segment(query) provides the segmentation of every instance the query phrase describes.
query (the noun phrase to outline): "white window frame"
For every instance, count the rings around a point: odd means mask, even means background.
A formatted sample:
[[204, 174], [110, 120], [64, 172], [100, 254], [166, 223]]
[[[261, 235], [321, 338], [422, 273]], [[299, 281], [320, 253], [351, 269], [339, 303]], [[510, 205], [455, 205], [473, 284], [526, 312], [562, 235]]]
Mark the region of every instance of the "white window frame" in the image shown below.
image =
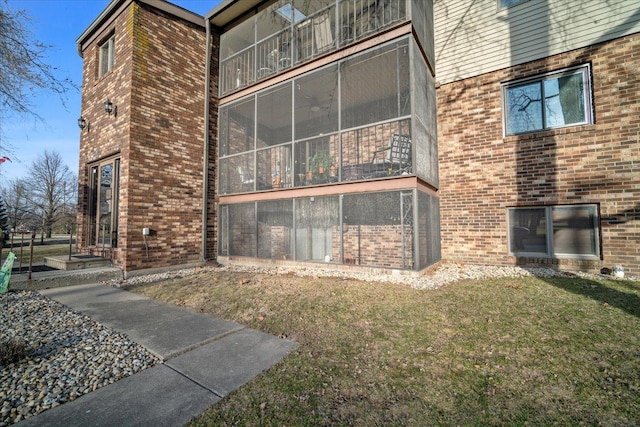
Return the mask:
[[[503, 132], [503, 137], [518, 135], [534, 132], [539, 132], [553, 129], [590, 124], [594, 124], [593, 107], [593, 91], [591, 77], [591, 64], [585, 64], [580, 66], [560, 70], [536, 76], [503, 83], [501, 85]], [[560, 125], [549, 125], [546, 123], [545, 104], [544, 82], [558, 79], [569, 75], [581, 75], [583, 83], [583, 92], [584, 120], [580, 122], [576, 122]], [[537, 82], [540, 83], [541, 101], [542, 127], [519, 132], [508, 132], [509, 110], [507, 103], [507, 94], [510, 89], [514, 89], [521, 86], [530, 85]]]
[[[600, 210], [598, 204], [590, 204], [552, 205], [539, 206], [541, 205], [514, 207], [509, 207], [506, 214], [507, 224], [507, 246], [509, 255], [519, 257], [566, 259], [601, 260], [601, 241]], [[595, 233], [595, 254], [589, 254], [555, 253], [554, 242], [553, 208], [570, 208], [572, 207], [577, 208], [589, 208], [593, 209], [594, 215], [594, 224], [592, 229]], [[528, 251], [514, 252], [512, 249], [512, 233], [513, 227], [510, 221], [510, 212], [514, 210], [525, 210], [528, 209], [544, 209], [546, 227], [545, 231], [546, 243], [546, 253], [540, 252], [526, 252]]]
[[[113, 34], [99, 46], [99, 77], [103, 76], [113, 69], [115, 56], [115, 35]], [[105, 61], [105, 56], [106, 58], [106, 64]]]

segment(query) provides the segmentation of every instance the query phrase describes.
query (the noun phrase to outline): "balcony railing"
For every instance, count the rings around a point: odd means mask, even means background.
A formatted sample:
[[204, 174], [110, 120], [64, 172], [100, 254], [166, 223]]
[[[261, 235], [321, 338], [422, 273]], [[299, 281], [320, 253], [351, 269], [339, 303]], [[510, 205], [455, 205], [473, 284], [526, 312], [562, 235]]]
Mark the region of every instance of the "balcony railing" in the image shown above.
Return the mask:
[[337, 39], [335, 29], [335, 4], [318, 12], [297, 24], [295, 29], [297, 48], [297, 52], [296, 63], [305, 62], [317, 56], [333, 50], [337, 47]]
[[262, 41], [256, 45], [257, 70], [256, 75], [256, 80], [260, 80], [291, 67], [292, 63], [292, 45], [291, 30], [287, 29], [274, 35]]
[[220, 86], [223, 90], [224, 94], [246, 86], [255, 81], [254, 73], [255, 69], [255, 51], [252, 46], [231, 57], [222, 63], [220, 69]]
[[221, 194], [229, 194], [268, 190], [276, 190], [351, 181], [367, 180], [414, 174], [413, 165], [413, 152], [410, 119], [406, 118], [372, 125], [346, 131], [266, 148], [220, 159], [220, 173], [219, 190]]
[[346, 0], [340, 2], [341, 30], [341, 40], [343, 45], [367, 37], [384, 29], [394, 24], [406, 20], [406, 0]]
[[[291, 26], [259, 41], [246, 49], [222, 61], [220, 68], [220, 94], [224, 95], [285, 70], [294, 65], [303, 63], [330, 52], [373, 35], [407, 19], [407, 0], [342, 0], [291, 23]], [[260, 13], [269, 13], [268, 9]]]

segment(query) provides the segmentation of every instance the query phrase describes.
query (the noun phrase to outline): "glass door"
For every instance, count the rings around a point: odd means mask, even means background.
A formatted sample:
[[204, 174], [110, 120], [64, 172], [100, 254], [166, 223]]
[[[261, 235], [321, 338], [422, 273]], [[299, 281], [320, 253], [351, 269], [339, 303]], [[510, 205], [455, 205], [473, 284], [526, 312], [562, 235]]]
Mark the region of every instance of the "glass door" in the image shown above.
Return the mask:
[[119, 166], [119, 159], [110, 159], [90, 167], [91, 178], [91, 188], [89, 236], [89, 244], [93, 246], [114, 248], [117, 247], [117, 221]]

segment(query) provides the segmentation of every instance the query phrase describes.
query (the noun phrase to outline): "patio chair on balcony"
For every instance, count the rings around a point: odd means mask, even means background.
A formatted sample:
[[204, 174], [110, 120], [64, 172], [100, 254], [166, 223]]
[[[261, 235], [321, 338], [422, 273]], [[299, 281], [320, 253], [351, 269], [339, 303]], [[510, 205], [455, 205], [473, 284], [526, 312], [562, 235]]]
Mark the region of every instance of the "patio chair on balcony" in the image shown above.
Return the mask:
[[314, 31], [315, 51], [316, 54], [326, 51], [334, 47], [334, 35], [331, 26], [331, 17], [329, 13], [325, 13], [314, 19], [313, 26]]
[[394, 134], [388, 147], [374, 152], [371, 162], [371, 171], [374, 176], [393, 175], [403, 175], [410, 174], [412, 169], [411, 158], [411, 140], [408, 135]]
[[255, 181], [252, 175], [251, 175], [244, 170], [242, 166], [238, 166], [237, 169], [240, 180], [241, 186], [243, 191], [250, 191], [254, 189], [254, 185]]

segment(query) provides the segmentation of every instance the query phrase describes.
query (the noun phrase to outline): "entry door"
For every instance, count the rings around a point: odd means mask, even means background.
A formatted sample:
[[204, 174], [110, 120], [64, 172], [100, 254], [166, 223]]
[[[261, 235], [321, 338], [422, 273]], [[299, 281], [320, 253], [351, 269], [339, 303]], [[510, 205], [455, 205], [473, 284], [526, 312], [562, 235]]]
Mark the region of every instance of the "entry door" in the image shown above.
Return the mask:
[[117, 222], [119, 167], [119, 159], [110, 159], [95, 165], [91, 166], [91, 187], [90, 222], [89, 233], [90, 245], [102, 247], [117, 247], [117, 231], [118, 227]]

